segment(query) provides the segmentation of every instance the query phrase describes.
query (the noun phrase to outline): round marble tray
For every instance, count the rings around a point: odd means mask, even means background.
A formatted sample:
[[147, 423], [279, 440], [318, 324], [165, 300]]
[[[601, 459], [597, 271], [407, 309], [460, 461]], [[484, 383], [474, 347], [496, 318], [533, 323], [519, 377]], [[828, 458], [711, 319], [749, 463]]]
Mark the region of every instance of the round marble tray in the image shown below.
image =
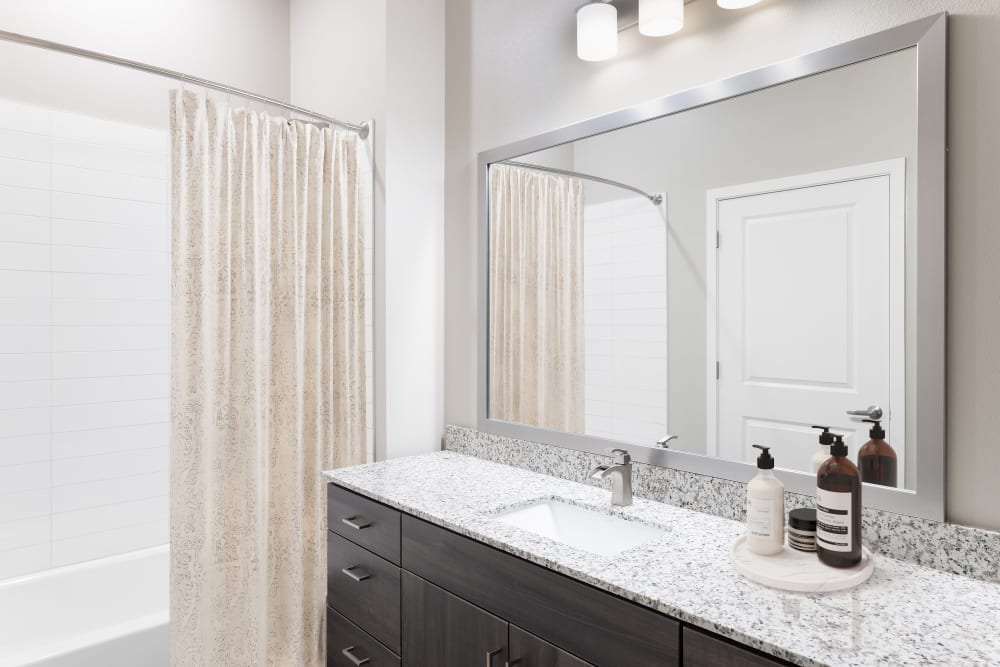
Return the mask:
[[848, 589], [865, 582], [872, 574], [874, 567], [872, 555], [866, 547], [862, 547], [862, 560], [852, 568], [836, 568], [823, 564], [814, 552], [802, 552], [785, 545], [780, 553], [770, 556], [764, 556], [753, 553], [747, 547], [746, 536], [742, 535], [733, 542], [730, 552], [731, 561], [736, 570], [753, 581], [772, 587], [795, 592], [826, 592]]

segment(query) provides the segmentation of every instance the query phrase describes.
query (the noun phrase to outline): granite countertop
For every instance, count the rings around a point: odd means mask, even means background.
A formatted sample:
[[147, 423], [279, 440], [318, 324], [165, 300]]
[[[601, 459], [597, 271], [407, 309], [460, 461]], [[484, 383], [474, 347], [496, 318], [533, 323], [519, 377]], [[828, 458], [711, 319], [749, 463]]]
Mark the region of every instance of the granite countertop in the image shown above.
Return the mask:
[[[729, 559], [730, 544], [746, 530], [742, 523], [639, 498], [630, 507], [608, 509], [610, 491], [450, 452], [439, 452], [325, 472], [328, 480], [425, 520], [674, 617], [799, 665], [1000, 665], [1000, 586], [876, 555], [874, 573], [869, 581], [849, 591], [814, 594], [788, 593], [753, 583], [732, 570]], [[667, 535], [609, 559], [582, 551], [495, 520], [496, 513], [547, 498], [557, 498], [663, 528]]]

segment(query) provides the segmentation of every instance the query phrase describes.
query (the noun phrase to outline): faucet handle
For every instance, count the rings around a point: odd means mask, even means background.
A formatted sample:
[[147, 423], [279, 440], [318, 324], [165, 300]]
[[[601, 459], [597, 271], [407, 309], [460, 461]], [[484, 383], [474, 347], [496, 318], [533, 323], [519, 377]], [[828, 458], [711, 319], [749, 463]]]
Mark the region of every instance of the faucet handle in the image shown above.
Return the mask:
[[656, 441], [656, 447], [664, 449], [668, 449], [669, 447], [668, 443], [673, 440], [678, 439], [679, 436], [672, 434], [667, 434], [660, 439]]
[[624, 465], [630, 463], [631, 459], [628, 451], [621, 448], [607, 448], [604, 452], [611, 454], [615, 465]]

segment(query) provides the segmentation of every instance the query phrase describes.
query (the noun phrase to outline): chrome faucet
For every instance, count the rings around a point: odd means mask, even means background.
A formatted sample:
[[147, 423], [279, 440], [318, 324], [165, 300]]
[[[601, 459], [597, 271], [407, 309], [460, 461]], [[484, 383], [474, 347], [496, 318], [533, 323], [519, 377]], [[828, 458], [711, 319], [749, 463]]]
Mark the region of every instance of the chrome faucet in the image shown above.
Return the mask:
[[591, 478], [601, 480], [610, 477], [612, 482], [612, 506], [627, 506], [633, 503], [632, 482], [632, 467], [630, 455], [626, 450], [617, 448], [607, 450], [612, 456], [612, 465], [599, 465], [591, 471]]

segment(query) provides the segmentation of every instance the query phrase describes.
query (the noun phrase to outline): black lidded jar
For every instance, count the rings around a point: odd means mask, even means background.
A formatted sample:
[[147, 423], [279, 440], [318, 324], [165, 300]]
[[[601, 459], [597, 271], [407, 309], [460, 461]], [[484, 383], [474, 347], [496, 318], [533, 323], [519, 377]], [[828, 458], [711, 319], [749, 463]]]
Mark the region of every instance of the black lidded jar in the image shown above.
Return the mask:
[[862, 497], [862, 483], [858, 468], [847, 457], [848, 452], [842, 436], [837, 435], [831, 449], [831, 457], [822, 465], [817, 473], [817, 499], [816, 503], [817, 517], [816, 550], [820, 561], [832, 567], [847, 568], [858, 564], [862, 557], [861, 533]]

